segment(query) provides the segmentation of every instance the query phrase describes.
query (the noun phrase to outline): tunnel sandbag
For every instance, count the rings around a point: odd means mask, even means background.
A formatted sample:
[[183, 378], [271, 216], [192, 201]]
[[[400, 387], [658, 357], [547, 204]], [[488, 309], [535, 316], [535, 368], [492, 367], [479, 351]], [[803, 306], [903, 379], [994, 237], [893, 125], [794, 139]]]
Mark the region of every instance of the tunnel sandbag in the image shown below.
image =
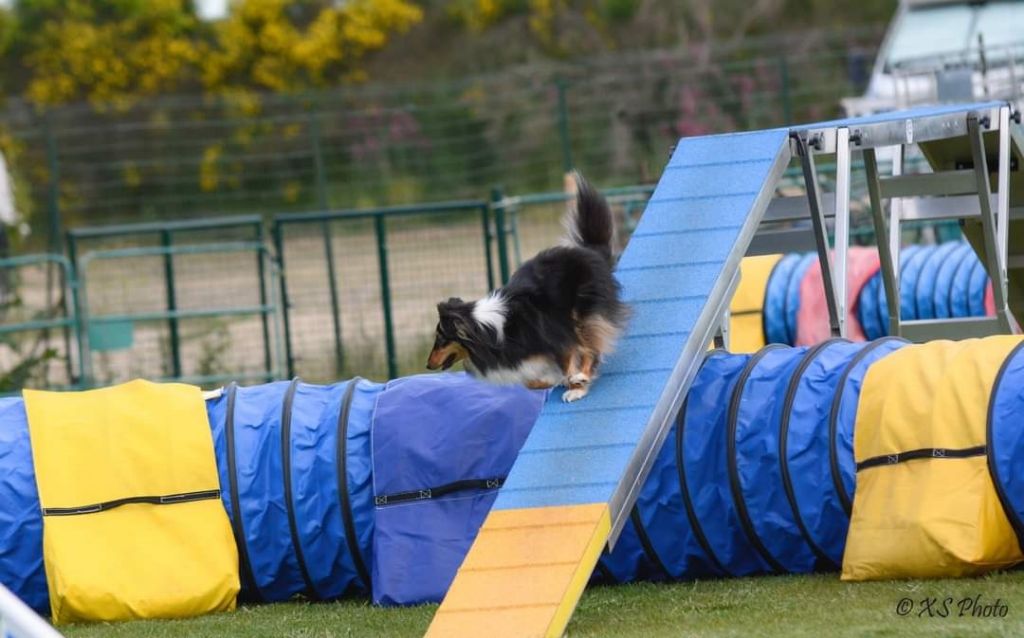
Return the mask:
[[848, 523], [856, 487], [856, 466], [854, 458], [854, 431], [859, 401], [865, 375], [874, 363], [909, 344], [906, 340], [895, 337], [887, 337], [869, 343], [850, 360], [842, 369], [836, 392], [833, 396], [829, 413], [828, 428], [830, 485], [823, 488], [833, 490], [830, 495], [837, 499], [845, 515], [841, 520], [844, 526]]
[[186, 617], [234, 609], [239, 589], [238, 559], [230, 523], [221, 503], [217, 466], [203, 398], [197, 387], [180, 384], [157, 384], [139, 380], [107, 388], [80, 392], [24, 391], [39, 499], [43, 515], [43, 552], [53, 621], [58, 624], [74, 622]]
[[955, 342], [941, 341], [905, 347], [873, 365], [865, 378], [856, 419], [854, 452], [857, 465], [857, 483], [841, 578], [852, 581], [900, 578], [931, 578], [975, 575], [1016, 564], [1024, 559], [1016, 534], [1002, 506], [989, 467], [986, 452], [989, 399], [1005, 361], [1021, 342], [1019, 337], [1005, 336]]
[[755, 352], [765, 345], [764, 302], [768, 282], [776, 266], [782, 258], [781, 254], [745, 257], [741, 262], [739, 283], [730, 303], [729, 349], [735, 353], [750, 353]]
[[1019, 546], [1024, 547], [1024, 429], [1021, 425], [1024, 412], [1024, 345], [1018, 345], [1007, 358], [999, 370], [991, 396], [987, 420], [987, 445], [988, 465], [996, 492], [1016, 535]]
[[0, 582], [34, 610], [43, 614], [49, 612], [49, 598], [43, 560], [43, 521], [38, 497], [27, 418], [22, 397], [0, 398], [0, 489]]
[[[815, 260], [808, 270], [800, 286], [800, 304], [797, 316], [797, 326], [796, 337], [792, 344], [799, 346], [809, 346], [823, 342], [832, 337], [829, 316], [829, 312], [820, 260]], [[861, 341], [866, 340], [857, 312], [858, 300], [865, 285], [879, 270], [879, 259], [877, 250], [861, 247], [850, 247], [847, 255], [846, 300], [846, 332], [852, 340]]]
[[312, 600], [331, 599], [354, 593], [370, 593], [369, 571], [373, 516], [370, 458], [370, 428], [373, 405], [382, 385], [356, 379], [327, 386], [312, 385], [296, 380], [248, 387], [228, 386], [220, 397], [208, 403], [208, 414], [218, 452], [218, 467], [222, 478], [224, 506], [229, 513], [238, 546], [243, 593], [246, 599], [262, 602], [286, 601], [299, 593]]
[[493, 386], [461, 373], [419, 375], [390, 381], [378, 396], [372, 424], [373, 486], [375, 497], [372, 574], [374, 604], [407, 605], [440, 600], [444, 596], [517, 455], [538, 416], [547, 393], [516, 386]]
[[772, 270], [766, 285], [763, 304], [765, 337], [766, 343], [790, 344], [786, 318], [786, 309], [787, 293], [791, 277], [804, 257], [802, 254], [791, 253], [785, 255]]

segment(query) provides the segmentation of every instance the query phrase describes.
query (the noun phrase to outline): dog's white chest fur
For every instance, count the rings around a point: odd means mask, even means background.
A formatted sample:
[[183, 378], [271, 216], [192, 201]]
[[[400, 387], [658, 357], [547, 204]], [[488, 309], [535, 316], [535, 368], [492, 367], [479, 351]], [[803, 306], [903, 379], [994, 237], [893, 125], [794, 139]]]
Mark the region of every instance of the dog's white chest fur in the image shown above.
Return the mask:
[[563, 384], [565, 375], [555, 361], [547, 357], [535, 356], [527, 359], [514, 368], [501, 367], [489, 369], [483, 373], [467, 360], [465, 366], [470, 373], [491, 383], [506, 385], [524, 385], [528, 383], [541, 383], [552, 386]]

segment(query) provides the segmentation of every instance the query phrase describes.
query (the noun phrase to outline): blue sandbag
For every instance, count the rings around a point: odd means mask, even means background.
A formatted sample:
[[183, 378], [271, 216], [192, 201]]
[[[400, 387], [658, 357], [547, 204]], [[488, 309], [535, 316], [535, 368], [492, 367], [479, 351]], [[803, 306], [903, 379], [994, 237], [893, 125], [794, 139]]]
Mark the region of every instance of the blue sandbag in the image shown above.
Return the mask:
[[985, 297], [989, 281], [989, 276], [982, 262], [978, 259], [972, 268], [968, 288], [968, 303], [970, 316], [977, 317], [981, 317], [986, 315], [985, 302]]
[[0, 398], [0, 505], [0, 582], [32, 608], [43, 615], [49, 613], [49, 598], [42, 551], [42, 514], [39, 503], [27, 420], [22, 397]]
[[1024, 413], [1024, 344], [1019, 344], [1004, 361], [994, 384], [989, 406], [987, 429], [987, 446], [988, 464], [995, 488], [1005, 512], [1017, 537], [1018, 544], [1024, 549], [1024, 430], [1021, 426], [1021, 418]]
[[748, 539], [775, 573], [801, 573], [813, 571], [816, 557], [800, 530], [780, 483], [779, 451], [780, 422], [787, 386], [808, 350], [804, 348], [787, 348], [777, 347], [764, 349], [751, 359], [731, 397], [727, 433], [730, 484], [742, 528], [748, 534]]
[[961, 244], [957, 242], [949, 242], [936, 246], [922, 262], [914, 292], [915, 304], [917, 311], [916, 318], [922, 320], [943, 318], [936, 314], [934, 299], [938, 274], [943, 264], [950, 260], [950, 256]]
[[538, 416], [547, 393], [516, 386], [493, 386], [460, 373], [415, 376], [394, 380], [379, 395], [373, 419], [372, 450], [376, 518], [373, 539], [373, 601], [378, 604], [414, 604], [440, 600], [446, 592], [530, 430]]
[[686, 500], [692, 507], [695, 534], [708, 557], [699, 563], [702, 568], [714, 573], [721, 572], [732, 577], [770, 572], [772, 567], [760, 555], [743, 530], [730, 487], [727, 433], [729, 397], [735, 392], [740, 377], [753, 357], [749, 355], [710, 355], [696, 376], [687, 399], [682, 417], [682, 475], [684, 479]]
[[887, 337], [870, 343], [848, 362], [843, 370], [830, 406], [829, 423], [829, 457], [831, 480], [843, 510], [848, 517], [852, 511], [852, 505], [855, 488], [856, 466], [853, 448], [853, 436], [859, 397], [864, 378], [872, 364], [895, 350], [907, 345], [906, 341], [897, 337]]
[[783, 315], [786, 328], [786, 345], [793, 345], [796, 341], [799, 309], [801, 300], [800, 293], [801, 284], [807, 272], [818, 259], [817, 254], [812, 253], [802, 256], [790, 276], [787, 284], [785, 306]]
[[[357, 380], [326, 386], [312, 386], [296, 380], [243, 388], [231, 384], [219, 399], [207, 402], [222, 483], [222, 497], [233, 527], [238, 546], [244, 599], [268, 602], [286, 600], [301, 592], [311, 599], [335, 598], [348, 593], [370, 591], [367, 568], [373, 520], [369, 464], [370, 415], [376, 395], [383, 386]], [[338, 432], [343, 425], [346, 429], [344, 457], [340, 456]], [[338, 475], [338, 459], [345, 458], [345, 476]], [[343, 483], [348, 493], [341, 498]]]
[[766, 284], [764, 300], [763, 320], [766, 343], [790, 344], [790, 340], [785, 311], [789, 282], [793, 272], [802, 260], [802, 255], [791, 253], [786, 255], [775, 265]]
[[817, 559], [814, 569], [838, 569], [841, 563], [849, 519], [843, 508], [831, 478], [829, 417], [833, 400], [847, 365], [869, 345], [834, 339], [808, 352], [794, 374], [786, 391], [786, 404], [783, 408], [780, 435], [783, 452], [780, 457], [782, 484], [797, 524]]

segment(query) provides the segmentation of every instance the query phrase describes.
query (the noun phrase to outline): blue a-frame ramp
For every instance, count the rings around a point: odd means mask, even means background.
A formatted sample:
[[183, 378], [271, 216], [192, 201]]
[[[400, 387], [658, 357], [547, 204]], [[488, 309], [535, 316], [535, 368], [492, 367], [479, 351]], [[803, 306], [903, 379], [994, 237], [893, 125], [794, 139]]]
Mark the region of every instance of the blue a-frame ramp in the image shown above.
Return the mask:
[[557, 391], [544, 408], [427, 634], [433, 636], [528, 636], [561, 634], [603, 547], [617, 535], [697, 371], [701, 353], [706, 349], [726, 308], [736, 272], [790, 157], [787, 129], [684, 139], [679, 143], [616, 269], [625, 299], [634, 313], [615, 353], [609, 357], [588, 397], [573, 404], [563, 404]]
[[[738, 268], [774, 195], [776, 185], [791, 158], [791, 147], [801, 147], [807, 173], [812, 152], [835, 152], [841, 141], [868, 149], [965, 136], [983, 115], [990, 123], [1007, 119], [1005, 102], [930, 107], [782, 129], [683, 139], [678, 145], [618, 266], [616, 274], [634, 314], [615, 354], [609, 357], [588, 397], [574, 404], [563, 404], [555, 392], [534, 427], [427, 633], [431, 636], [559, 636], [563, 632], [602, 549], [615, 540], [694, 377], [727, 306]], [[813, 211], [820, 241], [824, 241], [824, 221]]]

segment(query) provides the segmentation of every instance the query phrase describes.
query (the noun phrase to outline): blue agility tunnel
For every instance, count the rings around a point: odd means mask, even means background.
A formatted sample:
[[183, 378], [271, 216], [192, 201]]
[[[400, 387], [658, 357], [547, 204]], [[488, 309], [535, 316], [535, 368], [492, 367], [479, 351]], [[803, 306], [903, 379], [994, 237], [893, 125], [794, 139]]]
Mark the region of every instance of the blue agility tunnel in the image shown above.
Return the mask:
[[[348, 595], [369, 595], [376, 604], [403, 606], [442, 599], [539, 413], [547, 392], [483, 384], [463, 374], [417, 375], [381, 385], [358, 379], [329, 385], [311, 385], [298, 380], [247, 387], [231, 385], [206, 401], [224, 502], [238, 546], [244, 597], [250, 601], [325, 600]], [[665, 580], [835, 570], [842, 560], [856, 478], [852, 441], [861, 387], [872, 364], [907, 344], [893, 337], [863, 344], [834, 340], [809, 348], [770, 346], [750, 356], [717, 351], [708, 353], [612, 553], [603, 555], [593, 578], [604, 581]], [[0, 579], [14, 592], [40, 611], [48, 605], [42, 558], [42, 530], [28, 430], [21, 398], [0, 399]], [[992, 393], [989, 419], [990, 467], [1011, 520], [1024, 532], [1023, 439], [1018, 426], [1024, 403], [1024, 349], [1018, 348], [1006, 361]]]

